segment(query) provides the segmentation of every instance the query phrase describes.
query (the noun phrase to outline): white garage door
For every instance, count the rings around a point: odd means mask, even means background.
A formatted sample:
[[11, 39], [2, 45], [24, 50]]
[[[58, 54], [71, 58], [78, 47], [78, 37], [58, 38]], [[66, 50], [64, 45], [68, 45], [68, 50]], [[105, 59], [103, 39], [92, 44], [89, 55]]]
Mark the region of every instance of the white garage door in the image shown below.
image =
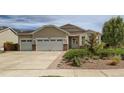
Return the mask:
[[31, 51], [32, 49], [32, 40], [21, 40], [21, 47], [20, 45], [21, 51]]
[[43, 51], [41, 50], [48, 51], [58, 51], [56, 50], [60, 51], [58, 50], [63, 50], [63, 39], [38, 39], [37, 42], [36, 46], [37, 48], [35, 49], [39, 50]]

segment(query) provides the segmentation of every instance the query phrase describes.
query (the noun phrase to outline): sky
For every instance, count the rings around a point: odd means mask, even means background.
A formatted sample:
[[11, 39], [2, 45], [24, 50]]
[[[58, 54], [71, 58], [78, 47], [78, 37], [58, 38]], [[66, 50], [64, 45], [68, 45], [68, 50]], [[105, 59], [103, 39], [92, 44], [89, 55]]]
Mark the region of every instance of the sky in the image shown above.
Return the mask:
[[[61, 26], [67, 24], [71, 24], [76, 25], [82, 28], [87, 30], [89, 29], [94, 30], [100, 32], [102, 31], [102, 29], [104, 22], [108, 21], [109, 19], [113, 17], [113, 15], [0, 15], [0, 26], [6, 26], [22, 30], [34, 30], [44, 25], [52, 25]], [[120, 16], [123, 17], [124, 19], [124, 16]]]

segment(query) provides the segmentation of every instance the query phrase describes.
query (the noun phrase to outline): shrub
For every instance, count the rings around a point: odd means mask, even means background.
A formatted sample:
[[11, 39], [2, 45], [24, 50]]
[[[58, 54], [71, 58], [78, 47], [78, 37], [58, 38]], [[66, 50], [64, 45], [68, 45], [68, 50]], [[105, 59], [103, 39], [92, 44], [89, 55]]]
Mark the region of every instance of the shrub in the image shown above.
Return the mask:
[[[70, 60], [69, 61], [73, 59], [75, 58], [73, 57], [78, 57], [86, 59], [85, 58], [85, 57], [89, 58], [96, 59], [96, 60], [100, 58], [103, 59], [103, 58], [108, 59], [109, 59], [114, 56], [119, 55], [122, 57], [124, 57], [124, 49], [120, 48], [108, 48], [104, 49], [100, 49], [95, 53], [97, 54], [91, 53], [92, 52], [87, 49], [72, 49], [65, 53], [64, 57], [63, 55], [64, 59]], [[96, 57], [98, 58], [95, 58]]]
[[13, 42], [8, 42], [8, 41], [4, 43], [4, 51], [13, 51], [18, 50], [18, 44], [14, 44]]
[[80, 59], [79, 57], [74, 57], [73, 64], [75, 66], [80, 67], [81, 66]]
[[109, 63], [109, 65], [113, 65], [114, 66], [118, 64], [118, 62], [119, 64], [121, 60], [120, 56], [116, 56], [112, 58], [112, 62]]
[[90, 52], [86, 49], [72, 49], [65, 53], [64, 57], [63, 55], [64, 59], [72, 60], [74, 57], [82, 57], [82, 58], [90, 55]]
[[102, 49], [98, 51], [97, 50], [97, 55], [101, 57], [99, 58], [107, 57], [111, 57], [115, 55], [116, 53], [114, 49]]
[[115, 50], [114, 48], [116, 55], [124, 55], [124, 49], [122, 48], [116, 48]]
[[109, 48], [105, 49], [102, 49], [97, 52], [97, 55], [101, 57], [100, 58], [108, 57], [112, 57], [116, 55], [122, 55], [120, 56], [124, 55], [124, 49], [120, 48]]

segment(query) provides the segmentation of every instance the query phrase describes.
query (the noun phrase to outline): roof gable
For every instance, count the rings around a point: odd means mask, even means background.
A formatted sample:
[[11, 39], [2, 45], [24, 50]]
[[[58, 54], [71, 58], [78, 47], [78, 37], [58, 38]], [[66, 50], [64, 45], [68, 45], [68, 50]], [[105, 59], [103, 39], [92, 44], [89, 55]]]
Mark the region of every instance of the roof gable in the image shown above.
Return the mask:
[[0, 30], [0, 33], [10, 30], [8, 31], [12, 31], [16, 36], [17, 34], [17, 32], [11, 28], [9, 27], [7, 28], [6, 28], [2, 30]]
[[71, 33], [72, 32], [85, 32], [87, 31], [77, 26], [71, 24], [67, 24], [60, 27], [60, 28], [65, 30]]
[[60, 28], [54, 25], [45, 25], [41, 27], [36, 30], [37, 31], [32, 32], [32, 34], [33, 34], [37, 32], [43, 30], [41, 29], [52, 27], [57, 29], [67, 34], [70, 34], [68, 32], [63, 29]]

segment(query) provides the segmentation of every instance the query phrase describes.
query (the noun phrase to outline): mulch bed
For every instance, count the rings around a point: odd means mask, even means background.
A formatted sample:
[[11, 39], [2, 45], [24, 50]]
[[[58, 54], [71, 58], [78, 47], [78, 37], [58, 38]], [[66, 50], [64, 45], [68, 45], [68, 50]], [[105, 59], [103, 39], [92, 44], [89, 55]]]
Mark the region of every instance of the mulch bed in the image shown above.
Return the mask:
[[90, 62], [83, 63], [82, 61], [81, 65], [82, 63], [81, 67], [77, 67], [72, 65], [72, 62], [62, 62], [58, 64], [56, 68], [59, 69], [124, 69], [124, 60], [123, 60], [118, 64], [114, 66], [110, 65], [107, 64], [112, 61], [110, 60], [103, 60], [99, 59], [101, 60], [94, 60], [92, 63]]

